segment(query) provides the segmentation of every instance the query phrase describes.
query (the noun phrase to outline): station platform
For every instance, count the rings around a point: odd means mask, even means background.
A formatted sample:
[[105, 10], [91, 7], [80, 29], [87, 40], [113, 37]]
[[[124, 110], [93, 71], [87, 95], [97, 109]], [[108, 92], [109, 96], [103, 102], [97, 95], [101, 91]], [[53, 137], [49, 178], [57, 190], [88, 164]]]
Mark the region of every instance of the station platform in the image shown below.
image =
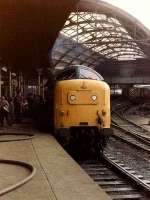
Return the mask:
[[[39, 132], [35, 130], [28, 124], [15, 124], [11, 127], [8, 127], [0, 129], [0, 133], [18, 133], [29, 132], [35, 134], [34, 138], [29, 140], [8, 142], [0, 142], [0, 159], [7, 159], [23, 161], [32, 164], [36, 169], [36, 173], [34, 177], [30, 181], [18, 188], [0, 197], [3, 200], [110, 200], [106, 193], [97, 185], [93, 181], [80, 167], [66, 152], [58, 143], [52, 135], [44, 133]], [[13, 184], [27, 176], [29, 172], [23, 168], [9, 165], [5, 164], [0, 164], [0, 190]], [[5, 138], [5, 135], [1, 137]]]

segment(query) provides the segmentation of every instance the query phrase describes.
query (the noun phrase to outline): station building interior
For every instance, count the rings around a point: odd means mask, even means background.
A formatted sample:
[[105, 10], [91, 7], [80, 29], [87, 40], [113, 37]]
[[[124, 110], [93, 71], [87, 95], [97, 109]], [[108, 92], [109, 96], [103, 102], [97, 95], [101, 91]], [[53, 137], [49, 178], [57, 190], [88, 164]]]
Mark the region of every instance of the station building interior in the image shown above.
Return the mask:
[[[127, 94], [132, 93], [134, 85], [149, 85], [149, 51], [149, 30], [140, 22], [135, 18], [126, 12], [114, 6], [102, 1], [88, 1], [80, 1], [74, 5], [70, 5], [64, 14], [64, 19], [59, 19], [58, 15], [54, 21], [51, 19], [42, 27], [42, 19], [33, 18], [34, 13], [30, 13], [30, 21], [28, 24], [25, 15], [21, 16], [16, 20], [18, 13], [14, 15], [11, 13], [4, 14], [1, 20], [1, 24], [11, 32], [2, 31], [1, 34], [1, 91], [2, 95], [10, 96], [15, 95], [16, 88], [18, 88], [26, 93], [31, 91], [37, 94], [44, 95], [43, 89], [49, 72], [53, 71], [54, 73], [71, 65], [84, 65], [96, 69], [110, 85], [113, 94], [117, 90]], [[135, 95], [140, 95], [139, 89], [135, 89]], [[49, 14], [49, 18], [53, 18], [51, 13]], [[51, 29], [56, 31], [51, 34]], [[35, 20], [39, 21], [38, 26]], [[59, 21], [59, 25], [54, 25]], [[41, 8], [41, 12], [43, 15], [43, 11]], [[33, 32], [34, 38], [31, 36]], [[58, 13], [60, 8], [57, 8]], [[55, 7], [54, 2], [52, 6]], [[39, 9], [37, 5], [37, 10]], [[44, 17], [46, 18], [46, 13]]]
[[[150, 176], [149, 172], [150, 166], [149, 157], [150, 147], [150, 55], [150, 30], [132, 14], [103, 0], [42, 0], [32, 0], [20, 1], [0, 0], [0, 97], [4, 96], [14, 99], [19, 92], [25, 99], [29, 95], [40, 96], [46, 106], [46, 95], [50, 95], [51, 106], [45, 107], [39, 107], [34, 113], [33, 121], [31, 121], [32, 115], [28, 114], [22, 122], [18, 122], [4, 127], [0, 126], [0, 136], [21, 136], [21, 139], [9, 139], [0, 140], [0, 156], [5, 159], [0, 159], [0, 163], [7, 165], [20, 165], [32, 173], [27, 178], [19, 183], [0, 191], [0, 197], [6, 194], [4, 200], [17, 200], [23, 195], [21, 199], [32, 200], [36, 199], [43, 200], [53, 199], [64, 200], [79, 200], [142, 199], [148, 200], [150, 191]], [[72, 67], [88, 67], [100, 74], [101, 83], [93, 86], [99, 87], [99, 91], [93, 93], [90, 102], [84, 104], [89, 106], [85, 113], [79, 110], [77, 116], [73, 116], [76, 121], [84, 115], [89, 119], [93, 117], [89, 115], [90, 109], [89, 104], [97, 105], [97, 93], [101, 96], [100, 103], [101, 108], [95, 108], [94, 119], [98, 125], [95, 129], [90, 129], [91, 136], [84, 134], [86, 132], [81, 128], [87, 125], [91, 128], [87, 121], [79, 122], [81, 129], [73, 130], [74, 126], [71, 130], [69, 147], [64, 150], [65, 143], [63, 139], [69, 133], [53, 130], [62, 136], [54, 138], [48, 128], [48, 132], [34, 125], [35, 121], [39, 125], [41, 121], [42, 126], [52, 128], [55, 120], [53, 116], [55, 100], [51, 97], [54, 92], [46, 93], [49, 84], [54, 90], [55, 77], [62, 71]], [[116, 179], [117, 173], [108, 172], [107, 176], [103, 170], [108, 162], [112, 164], [108, 167], [112, 169], [117, 165], [121, 172], [128, 174], [132, 180], [129, 185], [121, 179]], [[66, 105], [58, 113], [60, 126], [63, 130], [71, 111], [64, 111]], [[86, 144], [78, 145], [79, 134], [86, 136], [89, 143], [89, 155], [85, 149]], [[60, 95], [66, 85], [60, 89], [59, 84], [55, 95], [59, 101], [63, 101], [64, 96]], [[66, 99], [75, 107], [79, 103], [71, 103], [70, 97], [75, 98], [73, 94], [77, 94], [79, 90], [67, 94]], [[82, 162], [82, 155], [86, 152], [86, 157], [94, 155], [96, 160]], [[7, 179], [1, 173], [4, 168], [0, 166], [0, 178], [5, 186]], [[79, 153], [80, 161], [74, 157], [74, 148]], [[101, 155], [105, 161], [105, 165], [99, 163]], [[96, 183], [91, 182], [85, 171], [89, 174]], [[83, 83], [81, 89], [87, 89], [88, 93], [87, 85]], [[108, 131], [113, 130], [110, 134], [105, 135], [104, 129]], [[74, 140], [80, 149], [74, 147]], [[79, 108], [83, 105], [84, 99], [82, 99]], [[61, 103], [54, 109], [57, 111]], [[12, 171], [18, 177], [17, 171]], [[110, 90], [110, 99], [109, 97], [108, 87]], [[57, 141], [64, 144], [60, 146]], [[73, 148], [68, 150], [73, 143]], [[13, 179], [15, 175], [9, 175]], [[98, 135], [101, 130], [102, 136]], [[95, 137], [92, 141], [91, 135]]]

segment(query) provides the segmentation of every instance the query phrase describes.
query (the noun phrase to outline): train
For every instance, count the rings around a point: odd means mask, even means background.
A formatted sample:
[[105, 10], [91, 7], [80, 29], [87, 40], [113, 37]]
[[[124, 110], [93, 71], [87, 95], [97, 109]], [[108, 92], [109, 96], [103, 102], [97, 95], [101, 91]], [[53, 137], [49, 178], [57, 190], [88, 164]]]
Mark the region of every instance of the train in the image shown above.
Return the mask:
[[61, 143], [63, 147], [71, 152], [84, 152], [89, 153], [96, 155], [99, 151], [103, 151], [107, 141], [107, 138], [112, 134], [112, 130], [110, 126], [111, 121], [110, 104], [110, 89], [108, 84], [106, 83], [101, 75], [91, 68], [81, 65], [75, 65], [67, 68], [56, 74], [56, 82], [54, 88], [54, 133], [57, 140]]

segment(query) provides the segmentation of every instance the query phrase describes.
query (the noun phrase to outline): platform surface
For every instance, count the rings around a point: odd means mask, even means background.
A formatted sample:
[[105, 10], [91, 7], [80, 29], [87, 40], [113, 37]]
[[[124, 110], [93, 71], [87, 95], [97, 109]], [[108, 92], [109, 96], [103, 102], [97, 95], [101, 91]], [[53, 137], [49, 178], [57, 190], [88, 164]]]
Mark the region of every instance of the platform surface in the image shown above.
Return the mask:
[[[24, 161], [29, 163], [35, 166], [37, 170], [36, 174], [33, 179], [24, 185], [17, 189], [5, 195], [0, 197], [1, 200], [108, 200], [110, 199], [100, 187], [94, 183], [90, 177], [80, 167], [64, 150], [57, 142], [54, 137], [48, 134], [41, 133], [23, 126], [14, 125], [12, 128], [0, 130], [0, 132], [34, 132], [36, 136], [32, 140], [17, 142], [10, 142], [0, 143], [0, 159], [11, 159]], [[0, 167], [0, 190], [20, 179], [24, 178], [28, 173], [27, 171], [21, 168], [18, 168], [1, 164]]]

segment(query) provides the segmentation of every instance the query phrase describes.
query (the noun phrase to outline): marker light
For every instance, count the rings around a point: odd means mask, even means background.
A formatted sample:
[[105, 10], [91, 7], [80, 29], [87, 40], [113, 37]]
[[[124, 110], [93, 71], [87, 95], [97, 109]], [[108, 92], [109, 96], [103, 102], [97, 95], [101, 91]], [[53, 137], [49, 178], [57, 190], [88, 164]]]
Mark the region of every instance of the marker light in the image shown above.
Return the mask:
[[96, 101], [97, 97], [96, 95], [92, 95], [91, 98], [93, 101]]
[[75, 95], [71, 95], [70, 98], [71, 102], [72, 101], [76, 100], [76, 96]]

